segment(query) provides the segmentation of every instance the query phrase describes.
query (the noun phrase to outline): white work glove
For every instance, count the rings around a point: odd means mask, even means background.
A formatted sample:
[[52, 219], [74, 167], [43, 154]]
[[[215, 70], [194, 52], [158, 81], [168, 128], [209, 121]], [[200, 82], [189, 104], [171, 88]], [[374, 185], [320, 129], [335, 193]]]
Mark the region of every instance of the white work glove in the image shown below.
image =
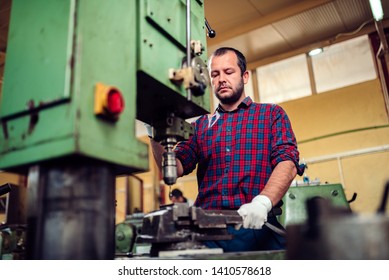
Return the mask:
[[243, 218], [243, 227], [246, 228], [257, 229], [261, 229], [264, 224], [267, 220], [268, 213], [272, 208], [272, 204], [270, 200], [267, 196], [263, 195], [258, 195], [253, 198], [252, 202], [242, 205], [238, 210], [239, 215]]

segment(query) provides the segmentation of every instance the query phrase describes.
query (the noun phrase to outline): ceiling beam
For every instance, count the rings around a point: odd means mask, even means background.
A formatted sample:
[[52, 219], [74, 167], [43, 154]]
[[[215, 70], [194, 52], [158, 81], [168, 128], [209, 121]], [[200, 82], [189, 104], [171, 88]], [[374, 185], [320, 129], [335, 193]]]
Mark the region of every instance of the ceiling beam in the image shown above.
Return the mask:
[[227, 32], [217, 33], [216, 29], [217, 36], [211, 39], [206, 40], [209, 46], [215, 45], [243, 34], [273, 23], [281, 20], [295, 15], [314, 8], [318, 6], [326, 4], [335, 0], [305, 0], [276, 11], [265, 16], [259, 18], [255, 20], [228, 30]]

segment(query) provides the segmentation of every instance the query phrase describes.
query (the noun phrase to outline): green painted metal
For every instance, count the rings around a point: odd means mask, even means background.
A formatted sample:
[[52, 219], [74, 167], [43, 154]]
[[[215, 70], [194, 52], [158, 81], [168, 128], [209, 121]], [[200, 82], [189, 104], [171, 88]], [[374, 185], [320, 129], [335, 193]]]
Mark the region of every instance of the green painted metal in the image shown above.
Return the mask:
[[346, 199], [342, 184], [328, 184], [326, 185], [296, 186], [290, 187], [288, 191], [285, 195], [283, 199], [284, 205], [282, 206], [283, 212], [279, 219], [280, 223], [285, 227], [289, 226], [288, 225], [304, 223], [307, 219], [308, 216], [307, 213], [306, 201], [311, 198], [316, 197], [320, 197], [329, 200], [333, 206], [345, 207], [345, 208], [349, 209], [349, 203]]
[[[3, 129], [0, 133], [0, 169], [24, 172], [25, 167], [44, 161], [78, 156], [95, 159], [114, 164], [120, 174], [148, 170], [148, 154], [147, 145], [137, 140], [135, 133], [135, 119], [151, 120], [162, 113], [173, 112], [184, 118], [195, 116], [209, 109], [209, 95], [194, 97], [193, 101], [187, 101], [184, 88], [171, 84], [168, 78], [168, 68], [179, 68], [181, 60], [185, 55], [185, 1], [117, 0], [113, 3], [105, 0], [83, 1], [42, 0], [32, 1], [13, 0], [12, 5], [9, 34], [0, 112]], [[124, 97], [125, 108], [117, 122], [110, 122], [96, 117], [94, 113], [94, 89], [98, 82], [118, 88]], [[200, 37], [205, 47], [204, 8], [201, 1], [192, 1], [193, 15], [193, 38]], [[147, 104], [162, 104], [158, 111]], [[167, 16], [174, 22], [165, 21]]]
[[71, 37], [74, 27], [74, 1], [66, 1], [56, 0], [47, 2], [43, 0], [33, 1], [23, 1], [18, 0], [12, 1], [11, 18], [6, 57], [7, 65], [5, 71], [1, 112], [2, 117], [28, 110], [29, 102], [34, 102], [36, 107], [39, 102], [48, 102], [68, 98], [70, 94], [70, 79], [71, 71], [69, 63], [72, 56], [73, 35]]
[[[138, 60], [138, 108], [143, 108], [138, 113], [138, 118], [143, 121], [151, 123], [172, 112], [177, 116], [184, 119], [194, 117], [208, 112], [210, 108], [209, 97], [210, 96], [209, 85], [206, 90], [205, 94], [200, 96], [193, 96], [191, 101], [187, 101], [187, 93], [184, 87], [173, 84], [169, 79], [169, 69], [177, 69], [181, 68], [182, 63], [186, 56], [186, 0], [172, 1], [145, 0], [139, 2], [139, 18], [138, 49], [139, 53]], [[192, 40], [201, 42], [204, 50], [200, 57], [205, 62], [207, 61], [206, 42], [206, 34], [203, 1], [191, 0], [191, 36]]]

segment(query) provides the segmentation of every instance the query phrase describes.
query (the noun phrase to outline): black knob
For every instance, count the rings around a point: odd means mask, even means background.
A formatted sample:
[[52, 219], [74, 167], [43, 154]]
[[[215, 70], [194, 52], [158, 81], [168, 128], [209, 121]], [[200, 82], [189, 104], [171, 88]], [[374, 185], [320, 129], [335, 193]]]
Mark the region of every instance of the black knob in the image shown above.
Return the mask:
[[210, 38], [214, 38], [216, 35], [216, 34], [215, 30], [212, 29], [209, 24], [206, 18], [205, 19], [205, 24], [208, 31], [208, 35]]
[[210, 30], [208, 31], [208, 35], [210, 38], [214, 38], [216, 36], [216, 32], [214, 30]]

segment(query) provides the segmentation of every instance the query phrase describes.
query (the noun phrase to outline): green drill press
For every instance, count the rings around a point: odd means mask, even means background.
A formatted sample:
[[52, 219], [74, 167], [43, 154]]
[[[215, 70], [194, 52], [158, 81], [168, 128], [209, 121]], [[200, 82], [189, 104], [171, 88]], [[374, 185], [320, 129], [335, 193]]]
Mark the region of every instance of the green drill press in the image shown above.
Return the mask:
[[115, 176], [148, 170], [147, 145], [137, 140], [135, 133], [135, 119], [154, 125], [162, 144], [170, 149], [172, 143], [188, 136], [191, 128], [184, 120], [209, 112], [208, 74], [206, 68], [206, 37], [203, 0], [176, 0], [172, 1], [140, 0], [95, 1], [75, 0], [31, 1], [13, 0], [10, 20], [3, 87], [0, 106], [0, 119], [2, 127], [0, 134], [0, 169], [27, 175], [28, 199], [28, 230], [27, 257], [33, 259], [113, 259], [115, 249]]

